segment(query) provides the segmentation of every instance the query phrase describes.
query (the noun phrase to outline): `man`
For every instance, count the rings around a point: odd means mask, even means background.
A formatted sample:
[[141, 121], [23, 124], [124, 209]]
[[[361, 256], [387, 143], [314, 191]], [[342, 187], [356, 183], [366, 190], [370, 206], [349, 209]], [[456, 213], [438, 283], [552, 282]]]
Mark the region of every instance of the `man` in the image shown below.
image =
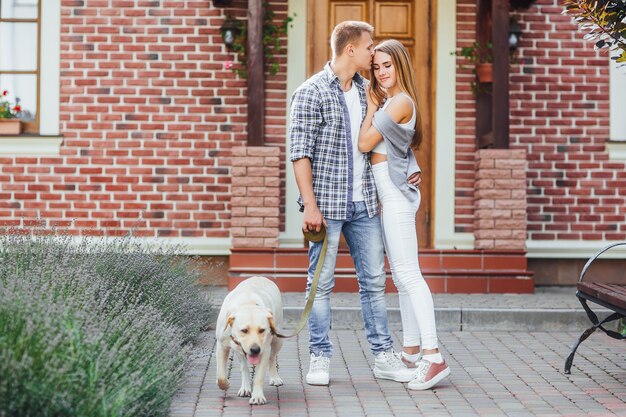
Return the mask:
[[[367, 339], [375, 356], [374, 373], [376, 377], [408, 383], [414, 376], [414, 371], [405, 366], [392, 349], [393, 343], [387, 325], [386, 305], [384, 296], [385, 280], [382, 233], [378, 216], [374, 180], [366, 155], [358, 152], [358, 135], [366, 110], [366, 96], [367, 82], [357, 71], [369, 70], [373, 53], [372, 26], [364, 22], [346, 21], [335, 26], [331, 37], [332, 59], [321, 72], [313, 76], [297, 89], [292, 98], [290, 134], [291, 142], [290, 153], [300, 194], [299, 203], [304, 214], [303, 230], [319, 230], [323, 222], [327, 224], [328, 247], [308, 325], [310, 334], [309, 344], [311, 357], [306, 382], [311, 385], [329, 385], [329, 364], [333, 346], [329, 338], [331, 315], [329, 296], [334, 286], [334, 272], [340, 236], [343, 232], [355, 265], [358, 280], [361, 305]], [[322, 247], [322, 243], [310, 243], [307, 297]]]

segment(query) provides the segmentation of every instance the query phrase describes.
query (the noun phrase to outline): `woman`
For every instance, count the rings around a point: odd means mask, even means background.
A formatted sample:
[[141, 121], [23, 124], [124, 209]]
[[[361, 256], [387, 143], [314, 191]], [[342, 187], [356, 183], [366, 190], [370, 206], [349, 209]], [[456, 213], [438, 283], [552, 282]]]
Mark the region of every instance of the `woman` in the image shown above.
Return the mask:
[[405, 180], [415, 171], [419, 171], [412, 150], [419, 147], [422, 137], [420, 116], [417, 107], [417, 92], [414, 74], [407, 51], [399, 41], [387, 40], [376, 47], [371, 70], [371, 88], [369, 92], [367, 112], [360, 131], [359, 148], [360, 152], [371, 152], [371, 160], [378, 196], [382, 206], [382, 223], [384, 242], [394, 281], [399, 293], [400, 306], [404, 337], [402, 360], [408, 367], [417, 367], [416, 377], [407, 385], [411, 389], [420, 390], [429, 389], [451, 373], [438, 349], [433, 301], [430, 290], [421, 273], [418, 260], [418, 249], [415, 228], [415, 216], [420, 204], [420, 191]]

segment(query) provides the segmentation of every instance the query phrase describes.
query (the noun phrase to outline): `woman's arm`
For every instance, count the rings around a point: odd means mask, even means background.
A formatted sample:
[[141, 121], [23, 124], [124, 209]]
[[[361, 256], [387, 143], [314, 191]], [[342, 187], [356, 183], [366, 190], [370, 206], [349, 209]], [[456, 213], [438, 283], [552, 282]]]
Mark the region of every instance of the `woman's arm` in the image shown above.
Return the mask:
[[[367, 98], [368, 102], [367, 112], [360, 131], [358, 145], [359, 151], [364, 153], [372, 150], [383, 138], [382, 134], [372, 125], [373, 117], [378, 108], [371, 97], [368, 90]], [[411, 100], [404, 96], [396, 97], [386, 108], [385, 111], [395, 123], [401, 123], [410, 120], [413, 110]]]
[[382, 136], [378, 130], [372, 126], [372, 122], [374, 114], [378, 109], [378, 103], [375, 103], [370, 91], [369, 87], [366, 92], [367, 100], [367, 110], [366, 115], [363, 121], [359, 135], [358, 147], [360, 152], [365, 153], [370, 151], [382, 140]]

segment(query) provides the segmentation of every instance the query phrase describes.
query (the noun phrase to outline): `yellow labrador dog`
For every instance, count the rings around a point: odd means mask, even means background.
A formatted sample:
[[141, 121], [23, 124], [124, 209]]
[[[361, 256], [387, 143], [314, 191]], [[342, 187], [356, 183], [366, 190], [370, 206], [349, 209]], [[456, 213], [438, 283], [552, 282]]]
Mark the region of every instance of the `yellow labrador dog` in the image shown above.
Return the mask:
[[[216, 326], [217, 352], [217, 384], [221, 390], [227, 390], [230, 385], [226, 373], [226, 367], [230, 349], [233, 349], [239, 358], [242, 377], [242, 384], [238, 393], [239, 397], [251, 396], [249, 404], [266, 404], [266, 399], [263, 392], [263, 381], [269, 365], [270, 385], [279, 386], [284, 384], [277, 371], [277, 355], [282, 346], [282, 340], [275, 335], [282, 324], [283, 316], [282, 302], [279, 288], [270, 280], [264, 277], [256, 276], [247, 279], [239, 284], [225, 298], [218, 317]], [[250, 372], [247, 364], [256, 366], [252, 391], [250, 385]]]

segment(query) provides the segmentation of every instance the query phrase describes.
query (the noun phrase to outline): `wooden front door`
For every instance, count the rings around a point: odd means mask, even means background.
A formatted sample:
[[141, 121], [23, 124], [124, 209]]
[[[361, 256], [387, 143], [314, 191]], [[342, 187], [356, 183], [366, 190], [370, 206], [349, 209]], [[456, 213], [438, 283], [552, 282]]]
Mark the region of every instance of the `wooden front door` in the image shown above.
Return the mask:
[[436, 0], [405, 0], [383, 1], [370, 0], [356, 1], [308, 0], [308, 59], [307, 64], [308, 76], [315, 74], [331, 59], [330, 34], [337, 23], [347, 20], [357, 20], [369, 22], [374, 28], [374, 44], [390, 38], [397, 39], [405, 45], [411, 55], [416, 73], [419, 97], [419, 106], [423, 124], [424, 138], [420, 149], [415, 154], [422, 170], [423, 181], [421, 186], [422, 202], [417, 215], [417, 228], [419, 247], [425, 248], [432, 247], [431, 213], [434, 200], [433, 158], [435, 93], [434, 88], [434, 41]]

